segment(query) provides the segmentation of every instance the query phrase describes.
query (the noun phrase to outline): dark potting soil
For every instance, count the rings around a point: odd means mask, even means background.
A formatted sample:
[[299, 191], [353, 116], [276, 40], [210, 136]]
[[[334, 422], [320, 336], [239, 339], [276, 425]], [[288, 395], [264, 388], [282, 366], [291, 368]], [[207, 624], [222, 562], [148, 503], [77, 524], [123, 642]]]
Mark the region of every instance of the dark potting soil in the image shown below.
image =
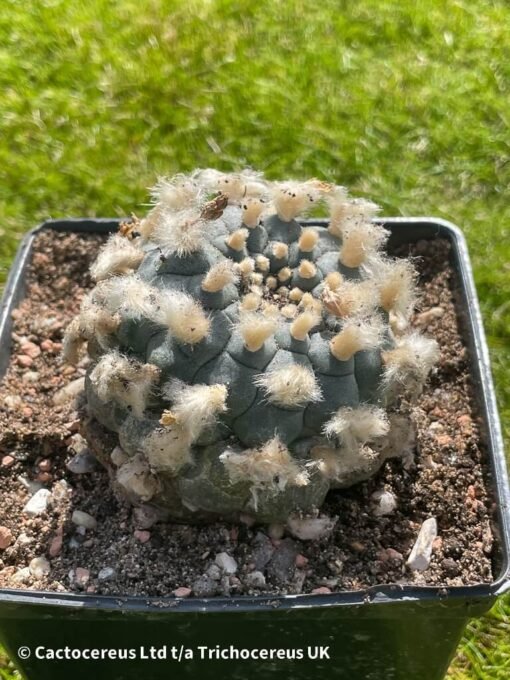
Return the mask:
[[[388, 460], [375, 477], [348, 490], [331, 492], [322, 511], [339, 519], [331, 536], [320, 542], [301, 541], [263, 527], [218, 523], [206, 526], [151, 524], [151, 517], [116, 498], [109, 485], [107, 472], [91, 460], [81, 437], [75, 401], [65, 396], [78, 391], [86, 368], [85, 360], [76, 368], [63, 363], [60, 353], [64, 328], [77, 311], [82, 297], [91, 284], [87, 268], [95, 256], [101, 237], [47, 232], [38, 235], [29, 272], [27, 296], [13, 315], [12, 353], [10, 365], [0, 387], [0, 587], [144, 596], [197, 596], [328, 592], [390, 583], [453, 586], [490, 582], [493, 542], [491, 528], [492, 506], [485, 467], [486, 460], [469, 371], [468, 355], [459, 330], [455, 304], [456, 276], [449, 262], [449, 244], [446, 240], [424, 241], [405, 249], [417, 258], [420, 297], [413, 323], [440, 344], [442, 359], [413, 412], [417, 432], [414, 460]], [[439, 528], [428, 569], [414, 572], [405, 564], [424, 519], [435, 516]], [[23, 508], [38, 487], [51, 492], [51, 501], [42, 514], [29, 515]], [[373, 494], [384, 489], [396, 498], [396, 508], [389, 515], [377, 516]], [[80, 516], [70, 519], [77, 509], [94, 518]]]

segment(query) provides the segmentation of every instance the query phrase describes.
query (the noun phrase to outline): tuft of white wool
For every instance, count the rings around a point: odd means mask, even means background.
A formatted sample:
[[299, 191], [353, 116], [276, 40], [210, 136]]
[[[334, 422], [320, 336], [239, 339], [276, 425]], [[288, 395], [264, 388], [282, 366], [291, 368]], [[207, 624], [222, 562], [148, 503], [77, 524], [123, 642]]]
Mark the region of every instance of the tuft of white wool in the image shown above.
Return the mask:
[[419, 396], [430, 372], [436, 364], [439, 358], [439, 348], [436, 341], [426, 337], [417, 332], [412, 332], [396, 339], [396, 343], [393, 349], [385, 351], [382, 355], [384, 366], [383, 382], [390, 399], [400, 394], [405, 394], [412, 398]]
[[268, 316], [264, 314], [255, 312], [241, 314], [238, 324], [238, 329], [244, 341], [245, 347], [252, 352], [257, 351], [262, 348], [265, 341], [274, 334], [277, 328], [277, 318], [273, 315]]
[[209, 332], [210, 328], [210, 320], [199, 302], [187, 294], [179, 291], [169, 291], [161, 298], [160, 305], [153, 319], [156, 322], [168, 327], [171, 333], [180, 341], [186, 344], [195, 344], [204, 339]]
[[298, 363], [288, 366], [268, 371], [255, 377], [254, 383], [263, 389], [267, 397], [268, 402], [285, 407], [300, 407], [312, 402], [316, 402], [322, 400], [322, 394], [318, 383], [312, 370]]
[[255, 263], [254, 259], [250, 257], [246, 257], [240, 263], [235, 263], [235, 267], [241, 276], [246, 277], [250, 276], [254, 271], [255, 267]]
[[186, 465], [192, 462], [192, 458], [191, 441], [188, 432], [181, 426], [177, 424], [171, 427], [158, 428], [152, 432], [144, 439], [143, 446], [143, 452], [149, 463], [151, 469], [157, 472], [163, 471], [170, 474], [175, 475]]
[[151, 240], [160, 247], [165, 255], [175, 254], [180, 257], [186, 256], [198, 251], [202, 246], [204, 241], [206, 222], [201, 216], [199, 210], [195, 208], [187, 208], [174, 213], [168, 211], [164, 211], [159, 222], [154, 228], [151, 235]]
[[194, 177], [205, 190], [209, 192], [214, 192], [219, 191], [228, 196], [229, 200], [234, 203], [238, 203], [247, 197], [264, 197], [268, 195], [268, 190], [262, 174], [249, 170], [244, 170], [238, 173], [226, 173], [218, 171], [214, 169], [206, 169], [195, 172]]
[[86, 341], [95, 340], [104, 351], [109, 348], [112, 336], [118, 328], [121, 319], [118, 313], [105, 309], [103, 300], [95, 301], [98, 294], [98, 288], [106, 283], [106, 281], [101, 283], [83, 299], [79, 314], [70, 324], [65, 333], [63, 350], [64, 358], [70, 363], [78, 363], [80, 352]]
[[274, 183], [272, 187], [272, 198], [274, 207], [279, 218], [285, 222], [289, 222], [305, 212], [320, 197], [320, 193], [313, 184], [305, 182], [290, 181]]
[[191, 204], [198, 206], [204, 198], [204, 192], [200, 185], [189, 176], [183, 174], [179, 174], [171, 178], [160, 177], [155, 185], [151, 188], [150, 192], [152, 203], [172, 212], [180, 211]]
[[262, 214], [267, 207], [265, 203], [258, 198], [252, 198], [248, 197], [243, 200], [242, 207], [242, 224], [250, 229], [254, 229], [260, 222]]
[[361, 266], [369, 256], [372, 256], [382, 247], [390, 234], [383, 227], [367, 221], [362, 222], [352, 219], [345, 223], [342, 229], [342, 245], [340, 249], [339, 256], [341, 263], [348, 267], [353, 268]]
[[283, 491], [287, 486], [306, 486], [309, 480], [306, 468], [301, 467], [296, 463], [288, 450], [277, 436], [255, 449], [248, 449], [240, 454], [228, 449], [220, 455], [220, 460], [224, 464], [230, 479], [232, 483], [247, 482], [251, 483], [254, 504], [256, 509], [258, 490], [264, 490], [276, 493]]
[[244, 228], [240, 228], [233, 232], [233, 233], [226, 237], [225, 241], [228, 246], [232, 249], [236, 251], [241, 251], [244, 249], [249, 233], [248, 229]]
[[369, 222], [380, 212], [380, 207], [374, 203], [365, 199], [348, 199], [346, 188], [338, 186], [326, 195], [326, 200], [329, 206], [330, 212], [330, 218], [329, 231], [334, 235], [338, 237], [342, 237], [346, 227], [351, 226], [358, 226], [364, 223]]
[[362, 267], [363, 276], [371, 279], [377, 285], [381, 306], [385, 311], [394, 313], [397, 317], [406, 319], [410, 316], [416, 301], [415, 284], [417, 273], [412, 263], [405, 259], [397, 259], [393, 260], [382, 257], [375, 257], [369, 259]]
[[335, 357], [341, 361], [345, 361], [349, 359], [358, 351], [376, 348], [380, 344], [382, 336], [382, 324], [380, 318], [376, 317], [370, 320], [358, 319], [347, 319], [341, 331], [330, 340], [330, 350]]
[[151, 364], [143, 364], [137, 360], [131, 359], [121, 354], [117, 350], [112, 350], [103, 355], [90, 373], [90, 381], [99, 399], [104, 402], [115, 401], [130, 409], [138, 418], [142, 417], [150, 394], [155, 382], [159, 376], [159, 369]]
[[300, 252], [312, 252], [318, 241], [319, 237], [317, 230], [313, 228], [307, 228], [303, 229], [302, 233], [299, 239], [298, 245]]
[[342, 446], [350, 450], [356, 450], [361, 446], [385, 436], [389, 430], [390, 424], [386, 413], [383, 409], [370, 405], [362, 405], [356, 408], [346, 407], [341, 408], [324, 424], [323, 431], [326, 437], [340, 440]]
[[312, 310], [306, 310], [298, 316], [290, 326], [290, 333], [293, 338], [299, 341], [304, 341], [307, 337], [310, 330], [319, 324], [321, 317]]
[[328, 285], [324, 288], [321, 297], [322, 301], [328, 312], [340, 318], [352, 316], [366, 316], [374, 311], [379, 300], [379, 294], [372, 280], [368, 280], [359, 282], [346, 280], [335, 280], [332, 276], [331, 283], [338, 286], [333, 291]]
[[95, 281], [100, 281], [115, 275], [126, 274], [137, 269], [141, 262], [145, 254], [136, 241], [133, 241], [119, 234], [113, 234], [101, 249], [95, 261], [90, 268], [91, 277]]
[[156, 315], [163, 296], [159, 290], [151, 286], [134, 274], [114, 277], [98, 284], [93, 292], [95, 304], [101, 305], [111, 313], [118, 311], [134, 318], [152, 318]]
[[373, 461], [379, 455], [367, 446], [359, 446], [335, 448], [331, 446], [319, 445], [312, 448], [310, 453], [313, 461], [317, 463], [320, 471], [328, 479], [333, 480], [342, 486], [346, 482], [350, 485], [353, 473], [365, 473], [373, 469]]
[[191, 444], [197, 439], [204, 430], [215, 424], [218, 414], [226, 412], [227, 386], [220, 384], [209, 385], [203, 384], [189, 385], [179, 380], [175, 379], [164, 385], [162, 390], [164, 395], [172, 401], [171, 414], [175, 419], [176, 423], [188, 434]]
[[270, 267], [270, 259], [265, 256], [261, 254], [260, 254], [255, 257], [255, 262], [258, 269], [262, 272], [268, 272]]
[[232, 260], [225, 258], [212, 266], [204, 278], [201, 286], [204, 291], [211, 292], [217, 292], [221, 290], [229, 284], [237, 283], [239, 276]]

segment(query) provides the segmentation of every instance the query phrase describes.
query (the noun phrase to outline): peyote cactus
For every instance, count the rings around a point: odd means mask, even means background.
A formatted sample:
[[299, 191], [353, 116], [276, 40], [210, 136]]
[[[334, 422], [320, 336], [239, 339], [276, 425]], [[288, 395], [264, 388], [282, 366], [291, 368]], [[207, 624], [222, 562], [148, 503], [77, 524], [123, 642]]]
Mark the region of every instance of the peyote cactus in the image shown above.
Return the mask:
[[[411, 437], [407, 406], [419, 393], [438, 356], [435, 342], [407, 329], [412, 308], [415, 273], [409, 260], [391, 260], [383, 251], [388, 233], [372, 219], [378, 207], [365, 200], [349, 199], [343, 187], [318, 181], [271, 183], [249, 170], [234, 175], [204, 169], [189, 175], [160, 180], [152, 191], [154, 206], [145, 219], [134, 219], [106, 242], [90, 271], [97, 285], [84, 300], [79, 316], [68, 327], [64, 349], [68, 361], [78, 361], [82, 344], [87, 343], [90, 360], [86, 380], [89, 440], [98, 451], [98, 436], [89, 435], [95, 421], [119, 438], [109, 463], [118, 487], [133, 503], [151, 503], [176, 520], [197, 521], [246, 515], [263, 522], [285, 522], [294, 513], [310, 515], [319, 509], [329, 489], [346, 487], [371, 476], [387, 457], [404, 455]], [[329, 206], [329, 226], [303, 226], [295, 219], [320, 202]]]

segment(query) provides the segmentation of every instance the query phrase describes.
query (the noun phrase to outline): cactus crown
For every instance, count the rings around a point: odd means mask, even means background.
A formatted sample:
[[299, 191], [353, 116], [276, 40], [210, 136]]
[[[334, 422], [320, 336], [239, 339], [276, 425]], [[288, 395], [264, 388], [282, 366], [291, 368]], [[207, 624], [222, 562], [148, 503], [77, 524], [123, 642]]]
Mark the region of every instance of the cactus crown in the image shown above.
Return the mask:
[[[383, 251], [389, 233], [373, 219], [378, 207], [368, 201], [349, 198], [344, 188], [316, 180], [271, 183], [252, 171], [228, 174], [209, 169], [160, 180], [152, 190], [153, 207], [143, 220], [134, 219], [106, 242], [90, 271], [96, 283], [67, 332], [64, 350], [69, 361], [77, 361], [84, 342], [91, 360], [86, 379], [88, 409], [93, 418], [117, 435], [126, 457], [116, 473], [117, 485], [134, 502], [153, 502], [177, 519], [237, 518], [243, 512], [263, 521], [285, 521], [294, 511], [311, 512], [320, 506], [329, 488], [347, 486], [374, 473], [388, 455], [399, 455], [404, 449], [401, 414], [395, 429], [395, 411], [418, 395], [438, 355], [435, 343], [407, 329], [413, 307], [415, 272], [409, 260], [392, 260]], [[328, 206], [330, 226], [303, 226], [295, 219], [320, 202]]]

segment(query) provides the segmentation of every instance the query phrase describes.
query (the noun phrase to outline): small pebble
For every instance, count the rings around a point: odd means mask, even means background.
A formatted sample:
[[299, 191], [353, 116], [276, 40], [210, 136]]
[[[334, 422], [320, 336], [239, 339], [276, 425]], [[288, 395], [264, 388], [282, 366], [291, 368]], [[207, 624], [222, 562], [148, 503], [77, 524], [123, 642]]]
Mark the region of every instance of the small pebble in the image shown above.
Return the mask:
[[97, 460], [89, 451], [81, 451], [73, 456], [66, 464], [67, 469], [74, 474], [85, 474], [90, 473], [96, 470], [98, 466], [97, 464]]
[[292, 535], [301, 540], [320, 540], [328, 537], [332, 532], [337, 521], [336, 517], [331, 518], [327, 517], [308, 518], [290, 517], [287, 524], [289, 530]]
[[49, 561], [43, 556], [39, 556], [32, 559], [29, 565], [30, 572], [33, 577], [39, 580], [50, 573], [51, 569]]
[[48, 458], [41, 460], [38, 464], [38, 468], [43, 472], [48, 472], [51, 470], [52, 466], [52, 461]]
[[222, 573], [220, 567], [216, 564], [211, 564], [207, 570], [206, 575], [213, 579], [214, 580], [218, 581], [221, 579]]
[[61, 527], [51, 540], [48, 550], [50, 557], [55, 557], [59, 555], [61, 551], [63, 542], [63, 531]]
[[97, 527], [97, 522], [95, 518], [89, 514], [85, 512], [79, 510], [75, 510], [72, 514], [71, 520], [75, 525], [79, 527], [83, 527], [86, 529], [93, 529]]
[[395, 495], [389, 491], [381, 490], [373, 493], [371, 498], [374, 503], [374, 506], [372, 511], [374, 516], [379, 517], [388, 515], [394, 512], [397, 506], [397, 501]]
[[299, 553], [296, 557], [295, 561], [296, 567], [301, 568], [303, 568], [307, 566], [309, 561], [304, 555], [300, 554]]
[[266, 586], [266, 580], [264, 574], [260, 571], [253, 571], [246, 575], [245, 581], [246, 585], [250, 587], [260, 589]]
[[58, 480], [53, 486], [51, 492], [51, 496], [54, 501], [61, 501], [65, 499], [69, 494], [71, 492], [71, 488], [69, 484], [64, 480]]
[[77, 584], [83, 587], [86, 586], [90, 578], [90, 571], [85, 568], [78, 567], [74, 572], [74, 579]]
[[205, 575], [201, 575], [193, 584], [192, 589], [196, 597], [212, 597], [217, 593], [218, 585], [216, 581]]
[[26, 383], [34, 383], [38, 381], [40, 376], [39, 372], [33, 371], [27, 371], [23, 374], [22, 379], [22, 381]]
[[30, 579], [32, 575], [29, 567], [25, 567], [20, 569], [12, 576], [12, 580], [18, 583], [27, 583]]
[[437, 520], [433, 517], [424, 521], [421, 527], [414, 545], [406, 564], [413, 570], [418, 571], [424, 571], [429, 567], [434, 541], [437, 536]]
[[20, 367], [26, 368], [30, 368], [31, 367], [33, 363], [33, 359], [29, 356], [28, 355], [20, 354], [21, 355], [17, 355], [16, 359], [17, 363]]
[[223, 552], [216, 555], [215, 562], [225, 573], [230, 575], [236, 573], [238, 568], [237, 562], [226, 552]]
[[330, 588], [326, 586], [323, 586], [316, 588], [311, 591], [311, 594], [320, 595], [325, 594], [329, 594], [332, 592]]
[[2, 459], [1, 464], [2, 467], [7, 468], [11, 467], [14, 464], [15, 460], [13, 456], [9, 455], [5, 455]]
[[11, 531], [8, 527], [4, 526], [0, 526], [0, 550], [4, 550], [11, 545], [14, 539], [13, 535]]
[[43, 513], [47, 510], [48, 503], [51, 495], [50, 491], [46, 489], [39, 489], [29, 500], [24, 506], [23, 511], [26, 514], [35, 516], [39, 515]]
[[151, 537], [151, 533], [149, 531], [143, 530], [135, 530], [133, 534], [136, 540], [143, 544], [148, 542], [149, 541]]
[[113, 464], [119, 467], [129, 460], [129, 456], [123, 451], [121, 447], [117, 446], [113, 450], [110, 455], [111, 460]]
[[271, 537], [269, 538], [278, 540], [283, 538], [285, 532], [285, 528], [283, 524], [271, 524], [268, 529], [268, 535]]
[[99, 581], [104, 581], [113, 579], [116, 575], [115, 569], [111, 567], [103, 567], [99, 572], [97, 577]]
[[83, 376], [77, 379], [72, 381], [56, 392], [53, 396], [53, 403], [56, 405], [62, 405], [76, 398], [84, 390], [85, 384], [85, 380]]
[[41, 354], [41, 350], [39, 346], [32, 342], [26, 342], [21, 346], [21, 350], [23, 354], [28, 356], [32, 359], [36, 358]]
[[267, 566], [267, 572], [271, 580], [284, 584], [288, 582], [294, 574], [296, 557], [299, 553], [296, 543], [292, 539], [289, 538], [282, 540], [272, 556]]
[[192, 592], [191, 588], [185, 587], [178, 587], [177, 589], [173, 591], [173, 595], [178, 598], [186, 598], [190, 596]]
[[133, 518], [137, 529], [148, 529], [150, 528], [161, 519], [161, 513], [154, 507], [147, 505], [142, 505], [133, 509]]

